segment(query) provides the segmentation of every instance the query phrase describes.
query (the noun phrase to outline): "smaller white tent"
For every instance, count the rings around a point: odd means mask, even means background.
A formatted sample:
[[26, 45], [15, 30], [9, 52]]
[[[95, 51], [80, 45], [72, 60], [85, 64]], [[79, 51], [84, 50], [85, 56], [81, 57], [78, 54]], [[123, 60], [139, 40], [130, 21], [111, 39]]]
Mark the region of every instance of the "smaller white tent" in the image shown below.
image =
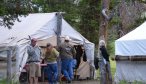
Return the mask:
[[[129, 56], [129, 59], [133, 57], [134, 56], [140, 57], [141, 56], [146, 56], [146, 22], [145, 22], [138, 27], [129, 33], [115, 41], [115, 55], [120, 57]], [[145, 74], [146, 66], [146, 61], [117, 61], [116, 64], [116, 70], [115, 77], [115, 81], [118, 82], [121, 80], [125, 80], [130, 82], [137, 81], [141, 81], [146, 83], [146, 72]]]
[[[40, 46], [45, 45], [47, 44], [44, 44], [48, 42], [48, 41], [54, 44], [55, 45], [57, 44], [53, 42], [57, 41], [53, 39], [51, 40], [53, 41], [49, 41], [52, 37], [56, 36], [57, 28], [57, 13], [53, 12], [55, 13], [42, 13], [30, 14], [26, 17], [20, 17], [21, 22], [15, 22], [14, 25], [10, 30], [1, 26], [0, 27], [0, 45], [1, 49], [0, 53], [0, 57], [6, 57], [6, 53], [3, 53], [3, 51], [2, 47], [9, 47], [11, 46], [15, 48], [16, 54], [15, 52], [16, 58], [16, 62], [14, 63], [15, 67], [16, 68], [12, 69], [14, 71], [12, 71], [16, 78], [17, 81], [20, 74], [20, 73], [26, 62], [28, 56], [27, 53], [26, 46], [29, 45], [30, 39], [29, 41], [29, 36], [33, 38], [35, 38], [43, 42], [40, 42]], [[94, 60], [94, 44], [90, 42], [86, 39], [71, 26], [62, 18], [62, 22], [61, 27], [62, 28], [61, 33], [61, 37], [69, 36], [72, 40], [73, 43], [79, 44], [84, 46], [86, 55], [87, 55], [87, 60], [90, 65], [93, 66]]]

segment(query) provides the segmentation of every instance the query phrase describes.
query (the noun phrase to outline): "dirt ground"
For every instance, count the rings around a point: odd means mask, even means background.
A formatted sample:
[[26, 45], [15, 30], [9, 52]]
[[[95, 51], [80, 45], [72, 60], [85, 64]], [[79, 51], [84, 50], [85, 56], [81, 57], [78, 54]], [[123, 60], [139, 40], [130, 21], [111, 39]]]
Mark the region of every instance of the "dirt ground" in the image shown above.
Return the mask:
[[[80, 81], [72, 81], [72, 83], [70, 84], [100, 84], [98, 80], [84, 80]], [[49, 84], [46, 82], [40, 82], [42, 83], [38, 83], [41, 84]], [[61, 82], [63, 83], [59, 83], [62, 84], [68, 84], [65, 82]]]
[[[76, 80], [78, 79], [72, 81], [71, 84], [100, 84], [100, 78], [98, 76], [96, 80], [90, 79], [92, 80], [88, 79], [80, 79]], [[28, 81], [29, 80], [25, 77], [27, 77], [25, 72], [22, 76], [23, 76], [23, 78], [20, 80], [22, 80], [20, 84], [28, 84], [27, 80]], [[39, 78], [39, 81], [46, 81], [44, 82], [39, 82], [39, 84], [48, 84], [46, 77], [44, 80], [41, 78]], [[57, 84], [69, 84], [65, 82], [67, 81], [60, 81], [62, 82]], [[21, 76], [19, 77], [21, 78]], [[24, 75], [25, 75], [26, 76], [24, 76]]]
[[[73, 82], [69, 84], [101, 84], [99, 82], [99, 81], [100, 80], [81, 80], [77, 81], [71, 81]], [[48, 84], [48, 82], [39, 82], [39, 84]], [[57, 84], [67, 84], [69, 83], [67, 83], [64, 81], [60, 83]], [[22, 84], [29, 84], [27, 83], [19, 83]]]

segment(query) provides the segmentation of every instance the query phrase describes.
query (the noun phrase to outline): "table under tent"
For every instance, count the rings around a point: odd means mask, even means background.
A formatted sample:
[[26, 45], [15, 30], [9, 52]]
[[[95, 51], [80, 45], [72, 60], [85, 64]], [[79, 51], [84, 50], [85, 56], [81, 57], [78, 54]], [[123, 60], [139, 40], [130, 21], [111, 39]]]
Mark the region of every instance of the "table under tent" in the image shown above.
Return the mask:
[[30, 39], [29, 37], [38, 39], [38, 45], [41, 46], [46, 46], [46, 43], [50, 42], [51, 44], [52, 42], [53, 46], [57, 46], [58, 43], [58, 39], [60, 39], [59, 41], [62, 42], [65, 36], [69, 36], [71, 39], [71, 43], [74, 45], [83, 45], [87, 57], [87, 61], [85, 64], [85, 66], [87, 65], [89, 67], [86, 67], [87, 69], [84, 69], [85, 67], [81, 67], [80, 69], [82, 73], [79, 74], [86, 73], [88, 73], [89, 74], [84, 76], [87, 77], [93, 78], [95, 74], [94, 73], [95, 69], [94, 68], [94, 44], [89, 41], [85, 38], [78, 32], [69, 24], [65, 21], [61, 15], [61, 13], [57, 13], [55, 12], [53, 13], [39, 13], [29, 14], [28, 16], [24, 17], [20, 17], [20, 21], [22, 22], [17, 22], [17, 20], [9, 31], [9, 29], [4, 27], [5, 26], [0, 26], [1, 27], [0, 34], [0, 64], [2, 64], [3, 68], [0, 68], [0, 78], [6, 78], [7, 64], [5, 61], [7, 58], [7, 50], [13, 51], [12, 52], [11, 58], [12, 62], [11, 74], [12, 80], [17, 81], [19, 80], [19, 77], [26, 63], [27, 59], [28, 56], [26, 47], [30, 44]]
[[129, 82], [133, 82], [138, 81], [144, 83], [146, 83], [146, 72], [145, 74], [146, 68], [146, 22], [145, 22], [138, 27], [132, 31], [115, 41], [115, 49], [116, 61], [117, 59], [116, 63], [116, 67], [115, 80], [115, 82], [119, 83], [118, 82], [123, 80]]

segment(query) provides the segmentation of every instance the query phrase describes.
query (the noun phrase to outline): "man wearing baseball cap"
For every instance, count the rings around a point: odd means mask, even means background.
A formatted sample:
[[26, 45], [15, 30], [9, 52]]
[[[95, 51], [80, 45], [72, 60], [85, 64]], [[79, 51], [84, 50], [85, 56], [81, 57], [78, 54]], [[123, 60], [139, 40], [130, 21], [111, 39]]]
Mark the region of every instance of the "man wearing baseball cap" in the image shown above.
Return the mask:
[[64, 76], [67, 80], [67, 83], [71, 83], [71, 81], [73, 78], [73, 67], [72, 63], [73, 59], [73, 56], [75, 56], [76, 52], [73, 46], [73, 45], [70, 44], [71, 39], [67, 36], [66, 35], [65, 40], [59, 47], [59, 50], [62, 63], [62, 69], [61, 67], [62, 71], [62, 72]]

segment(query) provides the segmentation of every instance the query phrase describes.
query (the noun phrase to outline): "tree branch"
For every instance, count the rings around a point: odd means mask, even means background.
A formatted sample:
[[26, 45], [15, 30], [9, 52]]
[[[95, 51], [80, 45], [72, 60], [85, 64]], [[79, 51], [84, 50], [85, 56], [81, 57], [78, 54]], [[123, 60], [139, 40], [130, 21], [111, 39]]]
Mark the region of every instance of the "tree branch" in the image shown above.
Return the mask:
[[113, 17], [114, 16], [114, 12], [112, 11], [113, 12], [109, 14], [111, 15], [107, 15], [106, 12], [109, 11], [105, 8], [103, 9], [102, 10], [102, 14], [106, 20], [110, 21]]

